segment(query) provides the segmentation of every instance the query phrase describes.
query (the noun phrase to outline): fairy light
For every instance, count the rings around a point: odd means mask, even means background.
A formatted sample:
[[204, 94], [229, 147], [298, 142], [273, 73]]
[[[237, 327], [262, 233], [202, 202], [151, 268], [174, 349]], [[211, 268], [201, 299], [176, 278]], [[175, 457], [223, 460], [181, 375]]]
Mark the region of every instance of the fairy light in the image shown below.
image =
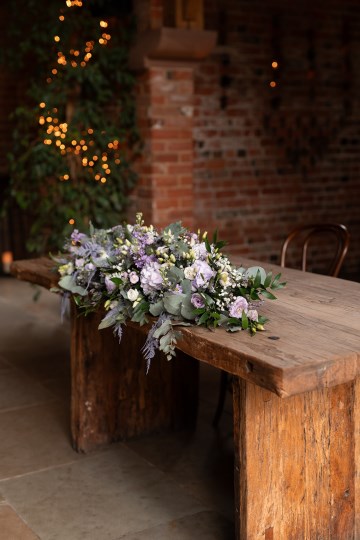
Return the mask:
[[[107, 181], [111, 172], [108, 161], [110, 159], [117, 164], [121, 163], [118, 155], [113, 153], [117, 149], [119, 142], [115, 140], [107, 143], [106, 150], [112, 150], [112, 158], [108, 157], [107, 151], [103, 152], [99, 155], [87, 156], [86, 154], [90, 148], [91, 153], [96, 152], [95, 148], [91, 152], [91, 147], [97, 146], [95, 142], [91, 137], [94, 133], [94, 129], [90, 127], [82, 132], [82, 137], [79, 141], [74, 138], [67, 141], [68, 124], [56, 118], [58, 111], [56, 108], [50, 109], [45, 113], [46, 106], [45, 102], [41, 102], [39, 106], [43, 113], [39, 115], [39, 125], [45, 125], [47, 136], [43, 139], [44, 145], [49, 145], [53, 144], [62, 156], [69, 154], [78, 156], [79, 163], [90, 172], [95, 180], [105, 184]], [[58, 66], [70, 66], [74, 68], [80, 67], [85, 68], [93, 57], [93, 51], [96, 44], [96, 40], [89, 40], [83, 49], [78, 49], [72, 48], [68, 51], [58, 51], [56, 58]], [[101, 29], [98, 44], [105, 46], [111, 38], [107, 29], [109, 25], [107, 21], [101, 20], [99, 23]], [[52, 83], [54, 77], [58, 76], [61, 72], [60, 68], [52, 67], [50, 76], [46, 79], [48, 83]], [[66, 0], [66, 5], [68, 8], [77, 7], [81, 7], [83, 4], [82, 0]], [[62, 42], [61, 35], [54, 35], [53, 39], [56, 44]], [[67, 174], [57, 177], [62, 181], [67, 181], [71, 177]], [[64, 14], [59, 14], [59, 21], [63, 22], [65, 18]], [[75, 225], [75, 218], [68, 219], [70, 225]], [[100, 135], [106, 135], [103, 130]]]
[[270, 87], [273, 88], [274, 88], [278, 85], [277, 84], [275, 81], [271, 81], [270, 83]]
[[75, 224], [75, 220], [72, 218], [71, 219], [70, 218], [68, 222], [70, 225], [74, 225]]
[[279, 66], [277, 61], [273, 61], [271, 65], [273, 69], [277, 69]]

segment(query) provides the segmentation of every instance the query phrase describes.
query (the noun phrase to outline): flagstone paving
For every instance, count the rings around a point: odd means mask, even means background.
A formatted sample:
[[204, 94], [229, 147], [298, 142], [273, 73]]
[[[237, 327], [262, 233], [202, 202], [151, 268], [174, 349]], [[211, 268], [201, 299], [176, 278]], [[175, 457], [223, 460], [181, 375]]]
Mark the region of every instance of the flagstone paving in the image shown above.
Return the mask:
[[165, 432], [114, 444], [107, 448], [87, 455], [78, 454], [72, 449], [69, 430], [70, 398], [69, 347], [69, 322], [61, 323], [59, 297], [43, 289], [36, 303], [33, 298], [39, 290], [12, 278], [2, 277], [0, 284], [0, 540], [231, 540], [234, 536], [232, 515], [233, 509], [233, 476], [232, 422], [230, 396], [218, 430], [212, 428], [211, 421], [215, 408], [219, 379], [218, 373], [207, 366], [201, 366], [200, 406], [198, 426], [194, 433], [173, 433]]

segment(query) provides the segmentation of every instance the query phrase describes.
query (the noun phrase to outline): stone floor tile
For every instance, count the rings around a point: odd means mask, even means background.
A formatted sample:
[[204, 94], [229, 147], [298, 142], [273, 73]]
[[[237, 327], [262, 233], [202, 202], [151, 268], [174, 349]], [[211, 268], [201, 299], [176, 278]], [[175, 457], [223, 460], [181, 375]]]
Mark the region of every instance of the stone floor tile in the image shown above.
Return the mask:
[[69, 325], [54, 322], [45, 317], [40, 321], [30, 314], [25, 312], [19, 312], [18, 308], [9, 305], [5, 312], [3, 303], [0, 297], [0, 311], [2, 318], [0, 329], [0, 356], [10, 363], [39, 380], [52, 378], [66, 375], [69, 371], [69, 352], [70, 342]]
[[10, 506], [6, 505], [0, 505], [0, 540], [39, 540], [39, 538], [22, 520]]
[[[0, 480], [7, 478], [78, 460], [82, 457], [71, 448], [69, 428], [70, 416], [69, 409], [61, 402], [55, 401], [46, 404], [0, 413]], [[0, 481], [0, 491], [2, 491], [2, 486]]]
[[55, 398], [55, 394], [47, 389], [32, 378], [23, 373], [18, 369], [6, 364], [0, 360], [0, 413], [7, 409], [20, 408], [27, 406], [53, 401]]
[[218, 430], [214, 430], [211, 424], [215, 404], [201, 402], [199, 409], [199, 416], [196, 430], [192, 433], [186, 432], [171, 433], [171, 432], [158, 433], [139, 438], [125, 443], [128, 447], [181, 484], [187, 491], [201, 500], [204, 504], [212, 509], [221, 513], [229, 519], [233, 519], [234, 498], [233, 485], [233, 448], [232, 417], [224, 411]]
[[17, 308], [21, 312], [26, 312], [31, 313], [35, 316], [43, 317], [45, 314], [55, 322], [59, 318], [60, 310], [60, 296], [53, 293], [41, 287], [10, 277], [0, 278], [0, 298], [9, 305]]
[[205, 540], [234, 540], [234, 525], [223, 517], [214, 512], [204, 511], [162, 524], [152, 528], [121, 536], [118, 540]]
[[108, 450], [85, 458], [79, 462], [2, 482], [0, 488], [13, 507], [20, 513], [42, 540], [113, 540], [129, 533], [150, 528], [206, 509], [175, 482], [120, 443]]

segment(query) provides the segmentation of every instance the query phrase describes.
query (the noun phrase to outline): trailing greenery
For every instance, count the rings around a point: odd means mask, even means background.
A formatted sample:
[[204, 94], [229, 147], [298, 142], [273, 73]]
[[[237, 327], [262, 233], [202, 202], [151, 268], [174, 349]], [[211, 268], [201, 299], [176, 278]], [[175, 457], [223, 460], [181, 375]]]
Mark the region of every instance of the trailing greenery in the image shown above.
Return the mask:
[[90, 220], [95, 226], [106, 228], [118, 223], [124, 216], [128, 194], [137, 179], [132, 167], [139, 141], [135, 120], [134, 79], [127, 65], [128, 52], [134, 32], [134, 23], [130, 16], [114, 17], [109, 15], [110, 2], [98, 0], [74, 0], [9, 0], [5, 2], [8, 15], [8, 28], [7, 45], [2, 54], [1, 60], [23, 77], [26, 85], [25, 97], [21, 105], [15, 109], [12, 151], [9, 156], [10, 182], [9, 197], [15, 199], [20, 207], [30, 213], [32, 226], [28, 241], [28, 250], [39, 252], [60, 247], [74, 227], [86, 231]]

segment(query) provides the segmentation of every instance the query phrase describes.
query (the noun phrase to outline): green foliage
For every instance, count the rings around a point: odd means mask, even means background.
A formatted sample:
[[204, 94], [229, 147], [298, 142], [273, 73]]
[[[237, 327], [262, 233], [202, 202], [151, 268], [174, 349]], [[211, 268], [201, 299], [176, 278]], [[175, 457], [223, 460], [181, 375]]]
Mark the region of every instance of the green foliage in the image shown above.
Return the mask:
[[[75, 226], [78, 230], [88, 230], [89, 220], [97, 227], [107, 228], [116, 224], [124, 217], [128, 194], [137, 179], [132, 167], [139, 141], [135, 120], [134, 79], [127, 65], [128, 53], [134, 31], [134, 23], [130, 17], [112, 18], [97, 15], [107, 2], [99, 0], [87, 0], [82, 7], [75, 5], [70, 7], [62, 0], [43, 2], [36, 0], [8, 0], [8, 46], [2, 53], [0, 59], [26, 78], [26, 93], [23, 103], [15, 111], [13, 117], [14, 123], [12, 152], [9, 156], [10, 180], [9, 196], [15, 199], [20, 207], [30, 213], [33, 225], [30, 232], [28, 250], [40, 252], [60, 247]], [[74, 225], [69, 225], [69, 220], [74, 220]]]

